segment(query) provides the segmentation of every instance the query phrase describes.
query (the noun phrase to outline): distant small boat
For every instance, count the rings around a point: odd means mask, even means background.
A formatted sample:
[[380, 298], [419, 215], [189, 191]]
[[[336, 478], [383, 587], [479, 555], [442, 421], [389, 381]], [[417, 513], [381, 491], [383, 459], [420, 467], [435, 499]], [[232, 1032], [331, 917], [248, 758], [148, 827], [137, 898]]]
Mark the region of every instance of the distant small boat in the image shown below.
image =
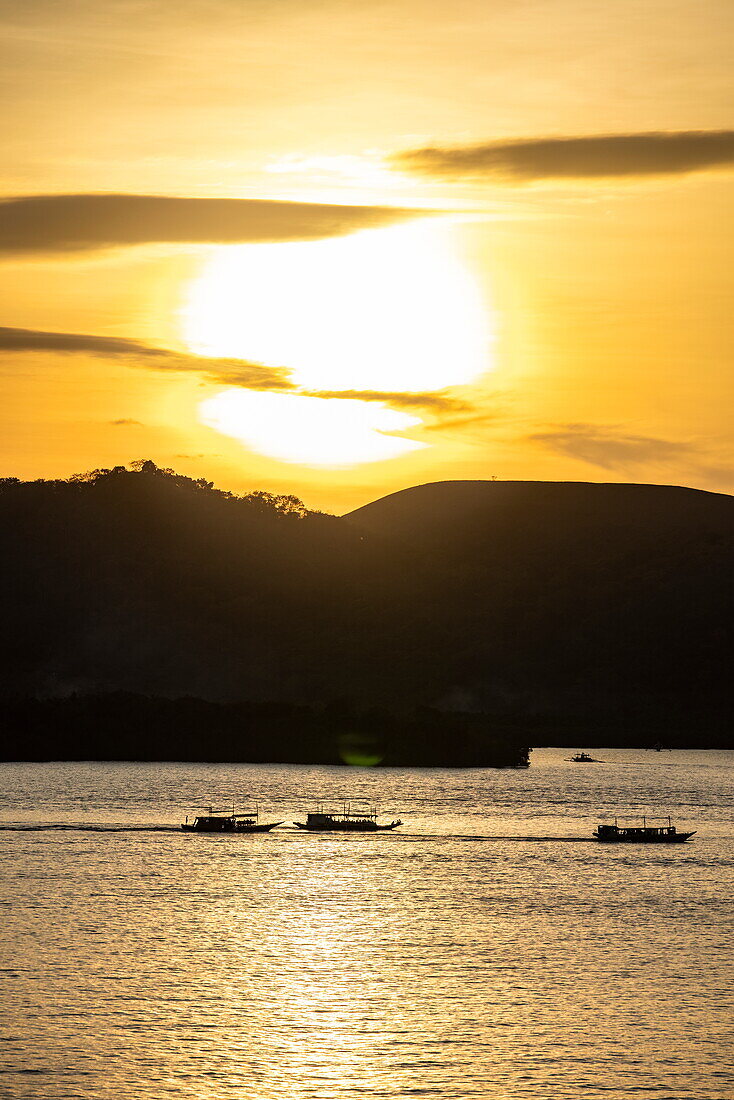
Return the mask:
[[660, 825], [648, 825], [646, 817], [642, 817], [642, 825], [620, 825], [616, 817], [613, 824], [600, 824], [592, 835], [599, 841], [609, 843], [656, 843], [660, 844], [683, 843], [695, 835], [695, 831], [691, 832], [678, 832], [676, 827], [672, 825], [670, 817], [657, 819], [667, 823]]
[[208, 814], [196, 816], [190, 824], [188, 815], [185, 822], [181, 824], [181, 829], [188, 832], [207, 833], [260, 833], [269, 831], [284, 822], [259, 823], [259, 811], [258, 806], [242, 813], [223, 811], [216, 811], [209, 807]]
[[386, 824], [378, 824], [377, 808], [373, 805], [344, 802], [340, 810], [325, 810], [322, 803], [318, 803], [315, 810], [307, 814], [305, 822], [293, 822], [298, 828], [311, 831], [335, 831], [368, 832], [392, 830], [404, 823], [398, 819]]
[[595, 758], [584, 752], [578, 752], [569, 759], [573, 762], [604, 762]]

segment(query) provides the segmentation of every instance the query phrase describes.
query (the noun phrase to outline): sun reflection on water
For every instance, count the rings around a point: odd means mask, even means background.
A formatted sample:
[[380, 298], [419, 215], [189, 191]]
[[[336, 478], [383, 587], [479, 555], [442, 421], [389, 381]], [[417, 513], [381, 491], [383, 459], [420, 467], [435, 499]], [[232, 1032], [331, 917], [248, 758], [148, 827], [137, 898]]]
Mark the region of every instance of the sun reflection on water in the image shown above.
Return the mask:
[[[11, 764], [0, 797], [2, 820], [79, 822], [81, 804], [97, 819], [131, 827], [102, 832], [56, 829], [0, 832], [0, 947], [5, 1011], [0, 1046], [1, 1086], [13, 1100], [281, 1100], [393, 1100], [424, 1095], [450, 1100], [604, 1100], [659, 1095], [716, 1100], [731, 1092], [725, 1075], [731, 982], [728, 973], [728, 883], [734, 863], [730, 823], [734, 781], [730, 753], [682, 753], [674, 768], [668, 759], [633, 768], [627, 750], [608, 750], [604, 775], [580, 776], [563, 750], [538, 750], [531, 770], [352, 769], [298, 766], [175, 764]], [[194, 836], [175, 829], [139, 828], [171, 819], [207, 791], [255, 790], [293, 820], [313, 798], [343, 798], [345, 788], [403, 816], [407, 827], [391, 834], [319, 835], [285, 828], [257, 836]], [[617, 852], [591, 842], [591, 830], [612, 799], [655, 808], [676, 799], [701, 824], [701, 842], [685, 851]], [[533, 835], [588, 838], [586, 843], [526, 842]]]

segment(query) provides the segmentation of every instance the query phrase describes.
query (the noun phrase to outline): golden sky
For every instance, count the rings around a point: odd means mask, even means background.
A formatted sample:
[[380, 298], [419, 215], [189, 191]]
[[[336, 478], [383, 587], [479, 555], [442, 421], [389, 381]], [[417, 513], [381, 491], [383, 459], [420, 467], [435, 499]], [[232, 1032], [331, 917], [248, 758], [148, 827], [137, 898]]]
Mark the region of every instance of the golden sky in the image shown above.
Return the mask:
[[3, 476], [50, 477], [147, 458], [231, 490], [295, 491], [309, 506], [342, 512], [404, 486], [450, 478], [670, 482], [728, 492], [734, 490], [731, 211], [734, 135], [731, 111], [734, 10], [728, 0], [382, 0], [178, 0], [0, 0], [3, 35], [0, 210], [0, 438]]

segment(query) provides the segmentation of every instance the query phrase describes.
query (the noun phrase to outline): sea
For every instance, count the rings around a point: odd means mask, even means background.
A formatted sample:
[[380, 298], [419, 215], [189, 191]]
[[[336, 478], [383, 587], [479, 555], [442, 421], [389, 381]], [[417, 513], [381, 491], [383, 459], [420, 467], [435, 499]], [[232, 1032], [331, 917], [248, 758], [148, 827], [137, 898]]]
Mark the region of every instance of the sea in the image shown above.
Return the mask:
[[[734, 876], [734, 752], [594, 750], [601, 763], [572, 764], [569, 749], [534, 750], [529, 770], [401, 769], [177, 763], [21, 763], [0, 765], [0, 1097], [22, 1100], [366, 1100], [427, 1097], [443, 1100], [730, 1100], [734, 1095], [732, 880]], [[308, 834], [293, 827], [319, 799], [377, 802], [383, 819], [402, 818], [402, 827], [383, 834]], [[603, 845], [591, 838], [599, 822], [640, 815], [665, 816], [696, 835], [685, 846]], [[180, 831], [181, 821], [212, 804], [216, 810], [250, 805], [258, 802], [261, 820], [286, 823], [263, 835], [193, 835]]]

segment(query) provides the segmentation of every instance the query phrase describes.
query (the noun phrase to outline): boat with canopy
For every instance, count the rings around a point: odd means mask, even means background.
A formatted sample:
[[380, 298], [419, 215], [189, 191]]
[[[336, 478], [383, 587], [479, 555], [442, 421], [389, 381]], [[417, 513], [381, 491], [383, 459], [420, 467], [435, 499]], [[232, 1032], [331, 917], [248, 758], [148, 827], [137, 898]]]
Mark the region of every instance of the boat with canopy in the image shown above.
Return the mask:
[[305, 822], [293, 822], [298, 828], [313, 831], [334, 831], [371, 832], [392, 830], [404, 823], [397, 818], [391, 822], [382, 824], [378, 823], [378, 813], [376, 805], [360, 800], [358, 801], [344, 801], [339, 809], [327, 807], [323, 802], [319, 802], [314, 810], [307, 813]]
[[[615, 816], [614, 823], [600, 824], [592, 835], [599, 841], [607, 843], [656, 843], [660, 844], [683, 843], [695, 835], [695, 831], [689, 832], [679, 832], [672, 823], [670, 816], [666, 817], [649, 819], [643, 815], [639, 824], [640, 819], [634, 819], [638, 822], [632, 825], [622, 824]], [[648, 825], [648, 821], [660, 823]]]
[[210, 806], [207, 813], [195, 816], [190, 823], [187, 815], [185, 822], [181, 824], [181, 829], [186, 832], [209, 833], [260, 833], [267, 832], [284, 822], [259, 822], [259, 808], [256, 803], [253, 808], [237, 813], [233, 807], [231, 811], [215, 810]]

